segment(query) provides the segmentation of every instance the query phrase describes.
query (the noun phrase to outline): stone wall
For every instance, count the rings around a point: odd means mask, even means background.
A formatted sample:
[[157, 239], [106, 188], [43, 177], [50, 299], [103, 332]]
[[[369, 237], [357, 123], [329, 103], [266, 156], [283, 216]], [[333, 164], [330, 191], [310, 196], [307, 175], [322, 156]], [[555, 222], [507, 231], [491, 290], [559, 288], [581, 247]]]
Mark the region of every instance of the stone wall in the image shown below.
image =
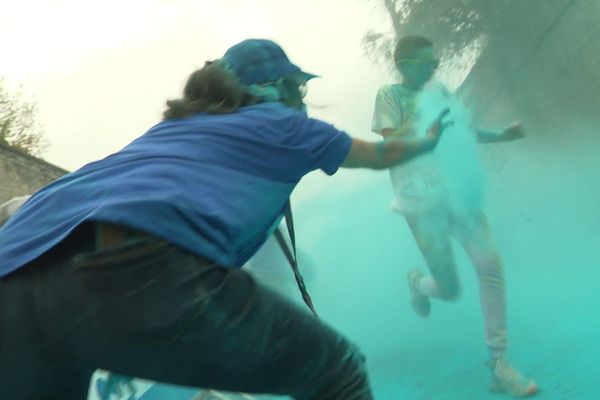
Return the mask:
[[0, 144], [0, 204], [15, 196], [30, 194], [59, 177], [69, 172], [43, 160], [26, 154], [2, 144]]
[[542, 8], [537, 8], [535, 20], [527, 19], [533, 13], [512, 14], [504, 19], [510, 22], [510, 27], [502, 26], [508, 33], [499, 36], [500, 42], [493, 43], [493, 51], [483, 53], [465, 82], [461, 91], [467, 95], [465, 100], [475, 99], [476, 116], [480, 125], [498, 128], [517, 118], [525, 123], [531, 136], [558, 139], [566, 134], [571, 135], [573, 131], [585, 132], [587, 127], [597, 127], [600, 120], [600, 114], [597, 110], [600, 98], [600, 26], [595, 22], [600, 13], [600, 3], [596, 0], [554, 0]]

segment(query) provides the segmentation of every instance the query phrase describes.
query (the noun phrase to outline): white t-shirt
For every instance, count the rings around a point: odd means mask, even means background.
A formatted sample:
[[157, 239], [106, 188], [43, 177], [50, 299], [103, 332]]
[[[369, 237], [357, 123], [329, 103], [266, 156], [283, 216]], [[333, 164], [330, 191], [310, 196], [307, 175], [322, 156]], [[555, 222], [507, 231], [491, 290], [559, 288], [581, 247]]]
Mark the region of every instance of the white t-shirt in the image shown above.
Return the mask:
[[467, 110], [457, 98], [438, 82], [432, 82], [418, 93], [399, 84], [383, 85], [377, 93], [372, 128], [375, 133], [381, 134], [384, 129], [397, 129], [409, 120], [414, 129], [405, 138], [415, 138], [424, 136], [431, 125], [445, 108], [450, 108], [450, 113], [444, 118], [444, 122], [453, 121], [455, 124], [445, 129], [436, 150], [389, 169], [395, 197], [391, 205], [392, 209], [403, 214], [423, 214], [434, 208], [452, 206], [454, 210], [479, 208], [482, 200], [482, 170], [477, 150], [475, 133], [471, 127]]
[[[400, 165], [390, 168], [390, 176], [395, 196], [390, 205], [393, 210], [405, 214], [419, 214], [437, 206], [444, 196], [444, 190], [439, 171], [432, 154], [425, 154]], [[399, 84], [384, 85], [378, 90], [372, 124], [372, 130], [380, 135], [384, 129], [397, 129], [410, 119], [414, 119], [418, 93]], [[408, 138], [415, 137], [419, 134], [415, 131], [410, 135], [404, 137]]]

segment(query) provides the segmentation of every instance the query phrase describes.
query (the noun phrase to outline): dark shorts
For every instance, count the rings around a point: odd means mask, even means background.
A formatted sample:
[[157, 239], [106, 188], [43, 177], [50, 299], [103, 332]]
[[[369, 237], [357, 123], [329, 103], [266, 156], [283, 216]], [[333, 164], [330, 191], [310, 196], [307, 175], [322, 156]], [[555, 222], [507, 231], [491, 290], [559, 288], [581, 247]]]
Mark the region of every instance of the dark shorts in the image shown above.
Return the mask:
[[110, 249], [95, 250], [94, 229], [83, 227], [44, 256], [0, 280], [0, 398], [15, 399], [85, 399], [90, 376], [96, 368], [100, 368], [126, 375], [187, 386], [253, 393], [286, 394], [298, 399], [372, 399], [364, 368], [364, 360], [356, 348], [331, 328], [313, 317], [310, 313], [259, 284], [246, 272], [215, 265], [160, 239], [142, 235]]

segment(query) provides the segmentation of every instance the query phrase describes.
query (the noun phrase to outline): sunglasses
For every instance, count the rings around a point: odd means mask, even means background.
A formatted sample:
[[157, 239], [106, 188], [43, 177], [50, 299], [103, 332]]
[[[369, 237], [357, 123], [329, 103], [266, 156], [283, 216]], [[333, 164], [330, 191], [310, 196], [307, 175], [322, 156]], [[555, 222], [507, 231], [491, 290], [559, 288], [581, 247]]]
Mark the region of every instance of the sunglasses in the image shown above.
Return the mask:
[[425, 60], [411, 59], [401, 59], [397, 61], [399, 62], [397, 63], [414, 64], [420, 65], [418, 64], [427, 65], [431, 65], [434, 69], [438, 68], [440, 64], [440, 60], [436, 59]]
[[301, 97], [303, 100], [306, 96], [308, 91], [307, 83], [305, 82], [298, 85], [298, 90]]
[[306, 97], [308, 89], [306, 80], [302, 80], [286, 78], [281, 78], [274, 82], [277, 85], [282, 85], [288, 89], [286, 90], [291, 90], [292, 87], [296, 87], [301, 98], [303, 99]]

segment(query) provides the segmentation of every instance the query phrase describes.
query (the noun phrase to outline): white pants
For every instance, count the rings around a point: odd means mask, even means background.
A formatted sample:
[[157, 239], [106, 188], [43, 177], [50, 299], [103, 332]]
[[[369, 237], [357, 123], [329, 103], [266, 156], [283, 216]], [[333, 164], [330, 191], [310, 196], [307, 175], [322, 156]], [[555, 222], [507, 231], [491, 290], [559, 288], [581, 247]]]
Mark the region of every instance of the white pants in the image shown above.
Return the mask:
[[444, 300], [453, 300], [459, 293], [459, 283], [451, 243], [451, 237], [455, 237], [465, 249], [476, 270], [480, 287], [480, 299], [485, 322], [486, 342], [492, 357], [496, 358], [504, 356], [507, 347], [505, 282], [503, 268], [499, 255], [493, 242], [485, 216], [480, 210], [459, 217], [443, 207], [439, 207], [422, 214], [415, 215], [407, 214], [405, 217], [416, 241], [428, 265], [431, 275], [420, 280], [417, 285], [417, 290], [427, 296]]

